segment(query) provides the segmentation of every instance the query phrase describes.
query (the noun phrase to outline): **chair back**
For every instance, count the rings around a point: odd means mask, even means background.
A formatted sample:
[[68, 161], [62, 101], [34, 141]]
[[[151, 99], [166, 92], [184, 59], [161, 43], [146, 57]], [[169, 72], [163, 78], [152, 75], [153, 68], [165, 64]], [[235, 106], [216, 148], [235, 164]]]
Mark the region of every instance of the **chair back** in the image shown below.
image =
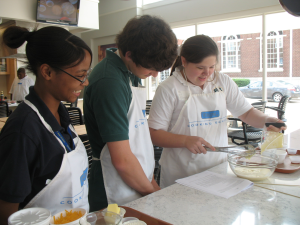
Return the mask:
[[285, 119], [285, 112], [287, 103], [290, 98], [290, 96], [286, 95], [284, 95], [281, 99], [278, 105], [278, 108], [283, 111], [277, 111], [278, 119], [282, 120]]
[[[89, 166], [88, 171], [88, 181], [90, 176], [90, 171], [92, 164], [92, 151], [91, 146], [88, 139], [82, 139], [82, 141], [86, 149], [87, 154], [88, 158], [88, 162]], [[81, 139], [81, 136], [80, 137]]]
[[265, 113], [265, 109], [267, 101], [266, 103], [266, 101], [262, 101], [260, 102], [256, 102], [251, 104], [254, 108], [264, 113]]
[[72, 107], [72, 103], [66, 102], [62, 102], [66, 108], [71, 107]]
[[149, 115], [151, 106], [152, 104], [152, 100], [146, 100], [146, 115]]
[[77, 107], [78, 103], [78, 97], [75, 102], [71, 103], [72, 102], [62, 101], [62, 102], [65, 106], [66, 107]]
[[[227, 119], [233, 121], [237, 124], [238, 120], [242, 123], [242, 127], [235, 126], [233, 131], [229, 131], [228, 133], [228, 137], [231, 138], [232, 143], [239, 145], [247, 144], [251, 143], [252, 145], [256, 145], [261, 141], [262, 133], [262, 129], [253, 127], [240, 120], [239, 118], [229, 118]], [[256, 109], [264, 113], [265, 111], [267, 101], [261, 101], [259, 102], [252, 103], [252, 106]], [[236, 140], [243, 141], [241, 142], [236, 142]]]
[[10, 113], [9, 112], [8, 103], [5, 101], [0, 101], [0, 118], [4, 117], [8, 117]]
[[158, 184], [159, 186], [160, 182], [160, 169], [159, 160], [160, 160], [163, 149], [164, 148], [153, 145], [154, 151], [155, 163], [154, 174], [154, 178]]
[[83, 122], [83, 118], [82, 113], [80, 108], [76, 107], [67, 107], [68, 112], [73, 126], [77, 125], [81, 125], [85, 124]]

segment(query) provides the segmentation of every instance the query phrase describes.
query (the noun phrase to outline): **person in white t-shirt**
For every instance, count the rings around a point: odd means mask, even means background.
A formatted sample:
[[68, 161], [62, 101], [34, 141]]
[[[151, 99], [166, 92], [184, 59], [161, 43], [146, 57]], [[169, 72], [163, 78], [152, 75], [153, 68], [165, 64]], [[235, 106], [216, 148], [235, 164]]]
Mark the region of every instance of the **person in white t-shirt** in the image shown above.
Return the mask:
[[11, 98], [13, 100], [19, 101], [23, 101], [25, 100], [25, 96], [29, 94], [29, 87], [34, 85], [34, 81], [28, 76], [27, 76], [24, 68], [19, 68], [17, 71], [17, 79], [16, 77], [11, 87], [11, 89], [9, 93], [12, 95]]
[[[277, 118], [269, 117], [260, 111], [253, 108], [244, 97], [230, 77], [224, 74], [218, 73], [215, 69], [219, 57], [219, 53], [217, 45], [210, 37], [203, 35], [199, 35], [188, 38], [179, 49], [179, 55], [172, 68], [170, 77], [159, 85], [156, 91], [152, 104], [148, 121], [150, 129], [151, 138], [154, 144], [161, 147], [164, 147], [160, 161], [161, 169], [161, 175], [160, 184], [161, 188], [174, 184], [177, 179], [185, 177], [201, 172], [226, 161], [226, 153], [206, 152], [204, 145], [215, 151], [214, 146], [222, 147], [228, 146], [227, 127], [227, 110], [246, 123], [258, 128], [263, 128], [266, 122], [281, 122]], [[277, 128], [271, 125], [268, 129], [279, 131], [287, 127]]]

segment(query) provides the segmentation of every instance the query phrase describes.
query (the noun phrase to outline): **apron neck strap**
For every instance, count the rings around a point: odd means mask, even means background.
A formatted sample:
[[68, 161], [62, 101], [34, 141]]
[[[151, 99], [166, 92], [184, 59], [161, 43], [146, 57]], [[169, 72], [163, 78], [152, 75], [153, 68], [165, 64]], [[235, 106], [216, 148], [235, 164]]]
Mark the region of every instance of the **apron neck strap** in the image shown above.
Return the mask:
[[25, 103], [32, 108], [33, 111], [35, 111], [42, 123], [50, 133], [51, 133], [55, 136], [65, 150], [66, 151], [65, 145], [64, 144], [61, 140], [61, 139], [57, 137], [57, 136], [50, 125], [49, 125], [41, 115], [39, 112], [39, 111], [36, 107], [36, 106], [26, 99], [25, 98], [24, 103]]
[[186, 84], [188, 88], [190, 96], [192, 95], [190, 88], [188, 83], [187, 78], [185, 71], [185, 69], [183, 66], [183, 71], [182, 69], [184, 77], [186, 81]]
[[[54, 132], [57, 137], [58, 138], [59, 138], [69, 153], [70, 152], [73, 150], [66, 141], [62, 135], [60, 131], [56, 131]], [[75, 144], [73, 140], [71, 131], [69, 127], [68, 126], [67, 131], [69, 134], [72, 140], [72, 142], [73, 146], [71, 147], [75, 148]]]

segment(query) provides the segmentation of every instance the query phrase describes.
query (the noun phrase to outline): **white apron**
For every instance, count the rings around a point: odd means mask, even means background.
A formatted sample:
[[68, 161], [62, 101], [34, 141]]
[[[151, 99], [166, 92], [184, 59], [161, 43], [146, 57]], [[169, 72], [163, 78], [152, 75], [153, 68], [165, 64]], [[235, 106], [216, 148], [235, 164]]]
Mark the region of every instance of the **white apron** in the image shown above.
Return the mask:
[[[132, 101], [127, 115], [129, 123], [129, 142], [132, 153], [135, 155], [148, 179], [150, 182], [152, 181], [155, 163], [153, 145], [151, 139], [145, 111], [146, 105], [146, 89], [143, 87], [134, 87], [133, 88], [131, 84], [132, 97]], [[109, 150], [106, 144], [102, 150], [100, 157], [103, 175], [108, 204], [115, 203], [119, 205], [123, 205], [127, 203], [142, 197], [139, 193], [129, 186], [124, 182], [111, 162], [111, 158]]]
[[[88, 170], [88, 160], [85, 147], [78, 136], [75, 139], [75, 149], [67, 154], [66, 146], [62, 143], [66, 141], [57, 137], [51, 127], [40, 114], [37, 108], [32, 103], [27, 100], [23, 101], [32, 108], [36, 112], [44, 126], [53, 134], [61, 145], [65, 150], [61, 167], [58, 173], [25, 207], [26, 208], [38, 207], [47, 208], [51, 213], [53, 215], [66, 209], [79, 208], [83, 208], [89, 212], [88, 193], [88, 182], [87, 178]], [[69, 127], [74, 133], [76, 133], [71, 124]]]
[[[212, 145], [219, 147], [228, 146], [227, 127], [227, 118], [226, 97], [221, 87], [214, 86], [214, 93], [202, 94], [192, 94], [188, 84], [189, 97], [182, 109], [174, 126], [170, 132], [176, 134], [201, 137]], [[207, 152], [206, 154], [194, 154], [185, 148], [164, 148], [159, 162], [161, 166], [161, 172], [160, 183], [161, 189], [175, 183], [175, 180], [199, 173], [219, 164], [226, 161], [226, 153]]]

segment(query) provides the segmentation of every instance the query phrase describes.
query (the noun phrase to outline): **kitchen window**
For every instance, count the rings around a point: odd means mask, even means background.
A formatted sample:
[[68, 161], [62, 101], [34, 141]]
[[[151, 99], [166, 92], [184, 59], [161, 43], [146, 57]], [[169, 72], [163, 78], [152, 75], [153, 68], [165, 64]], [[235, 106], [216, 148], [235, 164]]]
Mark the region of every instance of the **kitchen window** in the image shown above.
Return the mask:
[[277, 33], [273, 31], [272, 31], [268, 33], [267, 42], [267, 68], [283, 68], [283, 40], [282, 31], [280, 31]]
[[[283, 36], [284, 36], [282, 31], [270, 31], [267, 35], [267, 71], [271, 72], [274, 71], [274, 72], [279, 71], [283, 71]], [[261, 47], [260, 45], [261, 53], [261, 63], [260, 61], [261, 66], [260, 71], [262, 71], [263, 62], [262, 61], [262, 37], [261, 39]]]
[[221, 46], [222, 68], [222, 72], [240, 72], [241, 70], [241, 62], [240, 43], [239, 35], [230, 35], [228, 36], [224, 36], [222, 37]]

